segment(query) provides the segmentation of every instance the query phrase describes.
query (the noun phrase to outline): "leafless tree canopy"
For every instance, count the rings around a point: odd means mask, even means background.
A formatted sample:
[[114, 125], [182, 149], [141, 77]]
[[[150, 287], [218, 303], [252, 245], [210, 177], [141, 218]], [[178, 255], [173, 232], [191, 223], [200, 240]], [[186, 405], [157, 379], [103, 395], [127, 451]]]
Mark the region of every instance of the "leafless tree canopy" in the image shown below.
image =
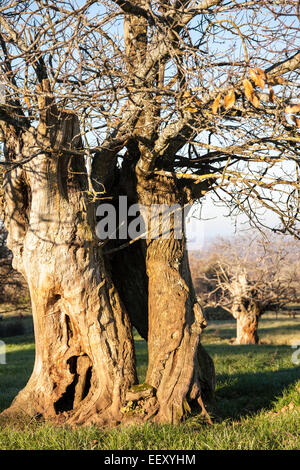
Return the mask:
[[[70, 109], [78, 115], [84, 143], [83, 154], [94, 159], [92, 178], [98, 182], [96, 193], [103, 191], [103, 169], [97, 173], [98, 161], [110, 163], [118, 155], [118, 164], [128, 156], [127, 147], [134, 147], [139, 154], [136, 170], [144, 175], [161, 174], [179, 179], [193, 199], [210, 187], [222, 201], [234, 201], [235, 209], [246, 211], [254, 224], [259, 222], [258, 206], [274, 210], [281, 220], [281, 229], [297, 235], [297, 222], [299, 213], [298, 192], [299, 124], [300, 103], [298, 98], [299, 78], [299, 10], [297, 1], [225, 1], [219, 0], [186, 1], [64, 1], [37, 0], [33, 1], [3, 0], [0, 11], [1, 83], [6, 96], [0, 107], [3, 134], [7, 124], [29, 128], [36, 134], [39, 122], [47, 126], [54, 102], [59, 110]], [[56, 151], [64, 152], [63, 145], [56, 141]]]

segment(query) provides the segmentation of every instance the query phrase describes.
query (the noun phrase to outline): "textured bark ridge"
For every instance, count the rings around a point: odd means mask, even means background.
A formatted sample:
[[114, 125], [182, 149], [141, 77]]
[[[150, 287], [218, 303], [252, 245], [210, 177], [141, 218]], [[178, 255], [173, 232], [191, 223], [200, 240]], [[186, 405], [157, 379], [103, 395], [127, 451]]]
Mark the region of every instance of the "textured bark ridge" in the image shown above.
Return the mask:
[[237, 274], [235, 281], [232, 284], [232, 292], [233, 300], [231, 312], [237, 323], [236, 330], [237, 331], [235, 344], [258, 344], [259, 340], [257, 331], [259, 319], [264, 311], [264, 308], [261, 301], [255, 299], [256, 293], [254, 288], [250, 285], [245, 272]]
[[[148, 344], [149, 360], [145, 386], [147, 391], [151, 390], [148, 400], [142, 399], [142, 405], [139, 411], [148, 415], [158, 422], [168, 422], [177, 423], [191, 411], [191, 404], [200, 405], [203, 413], [207, 414], [203, 403], [212, 396], [214, 389], [215, 374], [212, 360], [199, 342], [201, 330], [207, 325], [200, 306], [197, 302], [191, 279], [189, 267], [184, 234], [179, 238], [174, 237], [174, 225], [167, 237], [151, 238], [150, 233], [147, 242], [146, 267], [149, 281], [148, 289], [149, 303], [148, 313], [149, 317]], [[173, 205], [178, 203], [183, 210], [184, 202], [174, 181], [160, 178], [154, 184], [141, 179], [138, 186], [139, 201], [144, 205], [159, 204]], [[161, 224], [161, 235], [165, 228]]]
[[250, 302], [247, 308], [242, 305], [236, 318], [237, 320], [237, 329], [236, 344], [258, 344], [259, 340], [258, 335], [258, 327], [259, 319], [261, 314], [260, 310], [258, 306], [255, 302]]
[[[120, 411], [127, 389], [136, 382], [134, 350], [130, 321], [107, 271], [94, 232], [95, 223], [94, 210], [86, 195], [87, 184], [83, 161], [77, 154], [74, 158], [71, 153], [50, 152], [46, 154], [42, 152], [24, 166], [7, 173], [5, 184], [6, 214], [5, 221], [9, 233], [8, 244], [14, 255], [14, 267], [24, 274], [30, 290], [35, 332], [36, 354], [34, 369], [28, 384], [17, 396], [5, 414], [24, 412], [30, 415], [41, 415], [46, 418], [65, 420], [71, 423], [85, 423], [92, 422], [113, 424], [121, 421], [122, 415]], [[56, 138], [61, 146], [73, 149], [80, 148], [79, 127], [77, 117], [71, 113], [61, 113]], [[18, 161], [17, 144], [23, 158], [38, 150], [38, 139], [49, 139], [40, 128], [38, 138], [30, 131], [20, 134], [11, 146], [6, 145], [6, 159]]]

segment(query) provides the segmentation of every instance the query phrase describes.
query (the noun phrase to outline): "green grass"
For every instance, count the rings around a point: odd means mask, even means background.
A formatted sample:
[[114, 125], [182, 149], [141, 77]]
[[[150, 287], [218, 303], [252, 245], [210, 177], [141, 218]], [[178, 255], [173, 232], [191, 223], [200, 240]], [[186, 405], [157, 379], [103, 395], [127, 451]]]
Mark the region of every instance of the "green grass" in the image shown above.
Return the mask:
[[[25, 422], [11, 422], [0, 427], [0, 449], [13, 449], [70, 450], [74, 449], [121, 450], [254, 450], [292, 450], [299, 449], [300, 443], [299, 431], [300, 415], [300, 368], [291, 361], [293, 350], [290, 345], [297, 337], [300, 341], [300, 319], [277, 319], [270, 316], [261, 320], [260, 331], [261, 344], [257, 346], [236, 346], [231, 343], [235, 333], [235, 325], [233, 321], [211, 322], [203, 336], [203, 343], [214, 360], [217, 374], [216, 399], [212, 410], [213, 426], [207, 424], [198, 416], [191, 416], [183, 424], [176, 426], [147, 424], [143, 426], [122, 427], [110, 430], [104, 430], [93, 427], [82, 427], [71, 429], [37, 421]], [[34, 358], [34, 343], [32, 335], [5, 338], [7, 349], [7, 365], [0, 365], [0, 410], [6, 408], [16, 394], [25, 384], [32, 369]], [[147, 352], [145, 342], [136, 336], [136, 352], [138, 364], [138, 373], [140, 381], [144, 380], [147, 362]]]
[[4, 339], [6, 347], [6, 364], [0, 364], [0, 410], [7, 408], [20, 389], [24, 387], [32, 371], [34, 359], [34, 340], [32, 335], [23, 335]]

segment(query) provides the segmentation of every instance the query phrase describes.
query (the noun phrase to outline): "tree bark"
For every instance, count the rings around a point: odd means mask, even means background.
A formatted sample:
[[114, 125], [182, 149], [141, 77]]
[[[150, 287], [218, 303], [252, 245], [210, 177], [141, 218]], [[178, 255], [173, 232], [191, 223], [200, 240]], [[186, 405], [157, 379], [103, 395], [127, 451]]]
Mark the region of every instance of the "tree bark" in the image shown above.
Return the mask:
[[[149, 300], [148, 347], [149, 359], [146, 380], [147, 385], [153, 387], [152, 407], [146, 412], [155, 414], [154, 421], [177, 423], [190, 411], [190, 405], [197, 403], [206, 414], [204, 402], [213, 395], [215, 376], [213, 362], [199, 342], [201, 333], [206, 324], [206, 320], [196, 298], [191, 279], [184, 230], [180, 238], [176, 238], [174, 230], [171, 230], [168, 236], [164, 237], [152, 238], [150, 233], [147, 239], [147, 248], [146, 265], [149, 282], [148, 292]], [[138, 186], [139, 202], [148, 207], [153, 204], [165, 204], [171, 206], [178, 203], [183, 211], [184, 203], [182, 193], [174, 181], [160, 177], [153, 183], [141, 178]], [[164, 233], [163, 225], [160, 233]]]
[[239, 314], [236, 317], [237, 324], [236, 329], [237, 333], [236, 340], [236, 344], [244, 345], [251, 344], [258, 344], [259, 340], [258, 333], [258, 324], [261, 313], [259, 308], [255, 302], [250, 302], [247, 308], [243, 305], [241, 306]]
[[[17, 146], [24, 158], [36, 150], [38, 155], [27, 164], [6, 174], [5, 189], [6, 211], [5, 223], [9, 232], [8, 245], [14, 256], [14, 265], [26, 278], [30, 291], [34, 324], [36, 351], [34, 369], [27, 385], [17, 396], [8, 410], [3, 414], [22, 413], [75, 423], [115, 424], [122, 420], [121, 408], [125, 401], [126, 392], [136, 381], [134, 349], [130, 320], [108, 273], [95, 234], [95, 220], [93, 204], [87, 199], [87, 184], [83, 158], [71, 154], [45, 153], [37, 151], [39, 144], [29, 131], [19, 136], [17, 141], [6, 147], [6, 159], [18, 159], [15, 154]], [[57, 135], [64, 147], [80, 148], [79, 127], [76, 115], [65, 113], [58, 124]]]
[[257, 331], [258, 329], [258, 325], [259, 317], [255, 315], [242, 315], [237, 318], [237, 327], [236, 329], [237, 333], [236, 340], [236, 344], [244, 345], [251, 344], [258, 344], [259, 340]]

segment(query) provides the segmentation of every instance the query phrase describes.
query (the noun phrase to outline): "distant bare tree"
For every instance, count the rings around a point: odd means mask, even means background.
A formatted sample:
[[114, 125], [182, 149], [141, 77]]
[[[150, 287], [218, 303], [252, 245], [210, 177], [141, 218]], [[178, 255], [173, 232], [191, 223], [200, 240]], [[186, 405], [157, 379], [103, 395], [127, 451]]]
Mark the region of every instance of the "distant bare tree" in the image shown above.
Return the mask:
[[[200, 268], [197, 273], [198, 282], [202, 283], [202, 290], [199, 294], [205, 306], [220, 306], [229, 312], [237, 321], [237, 331], [236, 344], [258, 344], [258, 326], [259, 318], [267, 311], [278, 310], [287, 304], [294, 301], [299, 300], [300, 275], [299, 270], [299, 247], [291, 240], [274, 237], [269, 240], [259, 237], [244, 236], [228, 241], [217, 242], [214, 247], [214, 254], [207, 262], [205, 268]], [[201, 264], [201, 257], [197, 262]]]

